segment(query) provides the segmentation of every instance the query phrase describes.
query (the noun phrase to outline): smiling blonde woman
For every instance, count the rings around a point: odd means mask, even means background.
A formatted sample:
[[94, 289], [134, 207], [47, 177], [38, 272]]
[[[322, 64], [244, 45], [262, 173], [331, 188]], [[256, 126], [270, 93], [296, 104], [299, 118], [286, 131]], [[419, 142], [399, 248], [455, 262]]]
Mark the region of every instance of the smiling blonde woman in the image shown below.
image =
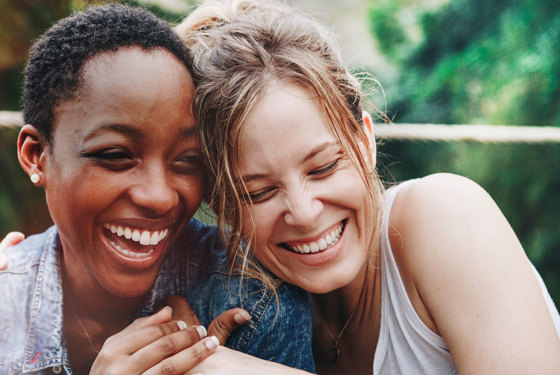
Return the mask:
[[[276, 3], [251, 1], [205, 2], [177, 28], [195, 54], [196, 110], [203, 133], [202, 144], [211, 174], [212, 204], [229, 245], [230, 261], [251, 275], [269, 277], [256, 266], [256, 259], [279, 277], [313, 293], [314, 334], [313, 353], [319, 374], [560, 374], [560, 318], [542, 282], [502, 213], [484, 190], [467, 178], [443, 173], [404, 183], [385, 191], [375, 170], [376, 150], [373, 119], [363, 111], [359, 83], [343, 66], [325, 28], [293, 9]], [[205, 374], [232, 372], [242, 362], [248, 374], [263, 364], [248, 367], [249, 358], [221, 349], [194, 369]]]

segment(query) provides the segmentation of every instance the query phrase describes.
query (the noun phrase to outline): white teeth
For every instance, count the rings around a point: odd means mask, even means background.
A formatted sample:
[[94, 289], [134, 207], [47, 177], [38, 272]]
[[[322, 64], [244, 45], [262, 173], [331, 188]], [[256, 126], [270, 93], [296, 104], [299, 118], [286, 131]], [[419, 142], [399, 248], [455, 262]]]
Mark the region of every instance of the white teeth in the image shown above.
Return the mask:
[[150, 244], [150, 237], [151, 237], [149, 232], [147, 231], [142, 231], [140, 238], [140, 241], [139, 241], [141, 245], [146, 245]]
[[159, 241], [160, 234], [159, 236], [158, 232], [154, 232], [151, 236], [149, 240], [149, 244], [152, 245], [157, 245], [157, 244]]
[[103, 226], [114, 234], [121, 237], [138, 242], [142, 245], [149, 245], [154, 246], [161, 242], [165, 238], [167, 237], [169, 231], [167, 228], [162, 230], [156, 231], [152, 231], [136, 229], [128, 227], [117, 226], [110, 224], [103, 224]]
[[301, 245], [290, 246], [290, 249], [298, 253], [306, 254], [309, 253], [314, 253], [322, 251], [338, 242], [339, 239], [343, 230], [343, 226], [341, 223], [337, 228], [328, 233], [318, 240]]
[[117, 251], [126, 256], [136, 258], [145, 258], [152, 254], [154, 250], [152, 249], [148, 250], [148, 252], [142, 253], [133, 252], [123, 248], [111, 241], [110, 242], [111, 244]]

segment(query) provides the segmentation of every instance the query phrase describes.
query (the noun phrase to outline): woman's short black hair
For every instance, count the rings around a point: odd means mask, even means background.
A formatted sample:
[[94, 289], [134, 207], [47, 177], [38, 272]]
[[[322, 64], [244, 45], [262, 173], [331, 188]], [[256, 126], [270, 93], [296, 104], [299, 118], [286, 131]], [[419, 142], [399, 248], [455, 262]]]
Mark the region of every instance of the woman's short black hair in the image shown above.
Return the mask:
[[156, 48], [162, 48], [167, 50], [178, 58], [187, 68], [192, 76], [192, 59], [190, 51], [169, 24], [144, 9], [116, 4], [109, 4], [102, 6], [94, 6], [59, 21], [43, 34], [33, 45], [25, 71], [23, 103], [23, 114], [25, 123], [34, 125], [47, 141], [51, 141], [54, 117], [53, 110], [60, 103], [76, 98], [81, 82], [82, 68], [88, 59], [102, 52], [115, 51], [123, 47], [135, 46], [148, 50]]

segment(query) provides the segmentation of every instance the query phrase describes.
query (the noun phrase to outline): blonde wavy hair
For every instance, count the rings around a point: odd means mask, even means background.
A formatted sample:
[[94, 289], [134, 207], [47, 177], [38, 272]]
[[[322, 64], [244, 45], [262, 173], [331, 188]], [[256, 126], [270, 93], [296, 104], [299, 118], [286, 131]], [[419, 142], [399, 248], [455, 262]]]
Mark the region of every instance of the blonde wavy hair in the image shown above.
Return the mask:
[[[242, 213], [244, 205], [253, 205], [240, 197], [248, 192], [243, 185], [241, 193], [236, 187], [236, 177], [241, 175], [238, 164], [238, 144], [245, 118], [267, 91], [273, 81], [283, 81], [300, 85], [311, 90], [328, 116], [332, 132], [359, 173], [370, 194], [374, 229], [373, 241], [378, 235], [382, 213], [383, 186], [375, 169], [373, 157], [362, 148], [369, 143], [363, 129], [362, 110], [363, 100], [359, 81], [343, 66], [338, 52], [331, 42], [328, 31], [314, 20], [285, 5], [268, 1], [235, 0], [204, 2], [175, 28], [194, 53], [194, 80], [196, 88], [194, 107], [202, 132], [201, 147], [209, 173], [207, 201], [217, 217], [217, 223], [228, 249], [230, 268], [242, 271], [242, 275], [259, 279], [267, 286], [275, 290], [277, 283], [255, 260], [250, 251], [251, 235], [245, 233]], [[376, 112], [378, 118], [385, 118], [381, 111]]]

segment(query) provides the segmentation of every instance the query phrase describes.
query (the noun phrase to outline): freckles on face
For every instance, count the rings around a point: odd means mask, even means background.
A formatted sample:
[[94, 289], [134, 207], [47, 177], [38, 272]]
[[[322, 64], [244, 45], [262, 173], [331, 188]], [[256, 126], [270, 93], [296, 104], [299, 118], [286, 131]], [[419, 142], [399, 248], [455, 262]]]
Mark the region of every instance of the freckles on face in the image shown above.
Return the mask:
[[243, 212], [246, 238], [252, 236], [251, 247], [259, 261], [280, 278], [314, 293], [324, 293], [346, 285], [356, 277], [365, 264], [369, 242], [365, 210], [368, 194], [362, 179], [332, 132], [330, 123], [313, 92], [300, 86], [284, 82], [275, 82], [248, 115], [241, 131], [239, 146], [239, 165], [241, 172], [240, 180], [244, 182], [253, 205], [247, 204]]
[[76, 99], [63, 103], [56, 108], [52, 147], [45, 165], [45, 187], [49, 209], [60, 234], [67, 273], [83, 283], [85, 288], [102, 288], [110, 293], [121, 296], [134, 296], [143, 294], [149, 289], [173, 240], [183, 225], [197, 210], [201, 201], [203, 180], [194, 117], [190, 108], [194, 87], [186, 67], [170, 53], [164, 50], [147, 51], [133, 47], [96, 55], [85, 64], [83, 70], [83, 82]]

